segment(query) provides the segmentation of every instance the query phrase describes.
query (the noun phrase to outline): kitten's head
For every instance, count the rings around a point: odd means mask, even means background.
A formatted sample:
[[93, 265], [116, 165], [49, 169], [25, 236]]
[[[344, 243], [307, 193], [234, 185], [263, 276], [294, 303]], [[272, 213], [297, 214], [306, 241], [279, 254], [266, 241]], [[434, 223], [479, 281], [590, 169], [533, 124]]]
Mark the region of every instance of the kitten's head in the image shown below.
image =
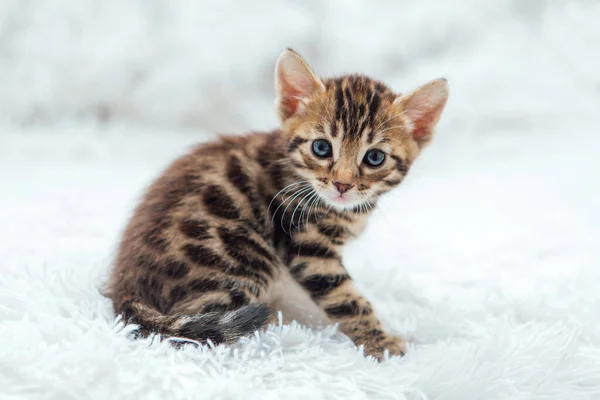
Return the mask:
[[289, 142], [289, 157], [298, 174], [310, 183], [325, 203], [339, 210], [359, 209], [363, 206], [373, 204], [377, 197], [393, 188], [401, 182], [409, 167], [420, 151], [430, 140], [448, 98], [448, 87], [445, 79], [434, 80], [408, 94], [400, 95], [394, 93], [382, 83], [360, 75], [353, 75], [332, 79], [319, 79], [300, 55], [288, 49], [278, 59], [276, 68], [277, 110], [282, 123], [282, 129]]

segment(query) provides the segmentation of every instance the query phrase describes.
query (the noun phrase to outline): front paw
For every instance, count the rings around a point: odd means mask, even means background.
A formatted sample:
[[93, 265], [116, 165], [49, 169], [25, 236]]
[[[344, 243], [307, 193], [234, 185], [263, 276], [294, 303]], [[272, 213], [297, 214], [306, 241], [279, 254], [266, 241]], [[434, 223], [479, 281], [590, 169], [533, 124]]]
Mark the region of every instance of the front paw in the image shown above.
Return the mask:
[[378, 338], [378, 340], [368, 341], [363, 343], [365, 351], [365, 354], [373, 357], [382, 362], [387, 349], [389, 356], [402, 356], [406, 354], [406, 343], [404, 339], [398, 336], [393, 336], [389, 335], [382, 338]]

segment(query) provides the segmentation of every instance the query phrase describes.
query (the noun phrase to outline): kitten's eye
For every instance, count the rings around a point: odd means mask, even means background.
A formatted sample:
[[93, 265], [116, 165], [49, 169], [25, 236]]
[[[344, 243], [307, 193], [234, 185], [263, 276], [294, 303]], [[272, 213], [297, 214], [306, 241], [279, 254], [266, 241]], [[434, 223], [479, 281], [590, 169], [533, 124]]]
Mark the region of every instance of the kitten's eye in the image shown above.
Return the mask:
[[385, 159], [385, 154], [383, 151], [376, 149], [372, 149], [367, 152], [363, 160], [364, 163], [371, 167], [377, 167], [383, 164], [383, 163]]
[[326, 140], [322, 139], [318, 139], [318, 140], [313, 141], [312, 148], [313, 152], [317, 157], [322, 158], [327, 158], [331, 156], [332, 154], [332, 148], [330, 143]]

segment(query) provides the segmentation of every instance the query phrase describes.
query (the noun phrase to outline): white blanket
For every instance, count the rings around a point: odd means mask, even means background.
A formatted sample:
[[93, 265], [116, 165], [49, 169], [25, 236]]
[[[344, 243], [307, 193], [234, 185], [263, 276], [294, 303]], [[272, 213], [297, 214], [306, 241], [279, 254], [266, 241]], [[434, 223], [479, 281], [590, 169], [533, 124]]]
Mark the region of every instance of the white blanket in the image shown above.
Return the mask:
[[[1, 231], [0, 326], [0, 398], [247, 398], [251, 399], [306, 398], [582, 399], [600, 397], [600, 301], [597, 244], [598, 232], [597, 185], [588, 185], [598, 167], [594, 145], [573, 155], [560, 152], [560, 142], [545, 141], [530, 148], [521, 142], [510, 163], [505, 161], [503, 144], [467, 158], [458, 147], [430, 147], [402, 187], [385, 200], [366, 233], [345, 252], [346, 263], [358, 285], [371, 300], [388, 328], [411, 339], [409, 355], [376, 364], [332, 329], [317, 331], [294, 325], [275, 326], [232, 347], [174, 349], [162, 342], [128, 339], [130, 328], [114, 321], [109, 302], [99, 294], [119, 232], [144, 185], [194, 137], [176, 135], [175, 139], [140, 131], [127, 139], [119, 129], [108, 129], [98, 138], [84, 126], [51, 135], [44, 129], [3, 136], [0, 207]], [[565, 165], [571, 172], [563, 179], [557, 179]], [[446, 163], [446, 153], [464, 156]]]
[[[598, 126], [600, 53], [600, 2], [587, 0], [407, 1], [393, 0], [176, 2], [169, 0], [63, 0], [44, 1], [0, 0], [0, 399], [334, 399], [600, 399], [600, 167]], [[442, 74], [449, 78], [451, 95], [439, 132], [400, 188], [385, 199], [363, 237], [347, 249], [344, 263], [389, 329], [410, 339], [409, 355], [375, 364], [332, 328], [318, 331], [296, 326], [275, 326], [232, 347], [173, 349], [165, 343], [128, 339], [129, 328], [114, 320], [109, 302], [100, 295], [120, 232], [145, 185], [188, 144], [211, 137], [198, 129], [235, 132], [274, 127], [272, 68], [278, 53], [288, 45], [301, 52], [321, 75], [366, 72], [403, 92]]]

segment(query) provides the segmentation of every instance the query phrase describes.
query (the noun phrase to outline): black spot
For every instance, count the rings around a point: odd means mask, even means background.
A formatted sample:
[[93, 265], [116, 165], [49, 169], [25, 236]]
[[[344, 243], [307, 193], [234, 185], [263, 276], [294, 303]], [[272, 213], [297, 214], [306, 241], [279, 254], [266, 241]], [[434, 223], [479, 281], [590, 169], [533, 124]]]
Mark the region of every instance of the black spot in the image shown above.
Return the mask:
[[[365, 130], [367, 127], [367, 126], [369, 123], [368, 119], [365, 117], [362, 122], [360, 126], [358, 127], [357, 132], [358, 134], [362, 134]], [[368, 142], [371, 143], [372, 139], [372, 138], [374, 135], [372, 128], [370, 132], [369, 131]], [[361, 170], [359, 168], [359, 174], [362, 176]]]
[[143, 274], [137, 278], [135, 282], [136, 286], [136, 294], [148, 304], [163, 313], [171, 306], [168, 303], [167, 299], [162, 296], [162, 291], [163, 287], [161, 281], [153, 277], [146, 274]]
[[347, 135], [349, 130], [348, 121], [348, 110], [345, 104], [344, 93], [342, 87], [342, 81], [340, 80], [337, 85], [336, 94], [336, 121], [341, 122], [343, 126], [344, 134]]
[[408, 172], [408, 167], [404, 161], [403, 159], [398, 156], [394, 155], [391, 155], [391, 158], [395, 160], [396, 164], [396, 169], [401, 173], [404, 175]]
[[343, 226], [320, 223], [318, 226], [318, 229], [321, 234], [330, 238], [339, 238], [347, 236], [347, 229]]
[[336, 120], [331, 123], [331, 136], [333, 137], [337, 137], [338, 129]]
[[354, 299], [353, 301], [330, 306], [325, 309], [326, 313], [330, 316], [339, 318], [349, 316], [356, 316], [360, 314], [360, 309], [357, 302]]
[[171, 306], [179, 302], [185, 298], [190, 293], [189, 286], [185, 285], [180, 285], [173, 287], [169, 293], [169, 299]]
[[387, 179], [383, 180], [384, 183], [390, 186], [394, 186], [400, 184], [402, 181], [402, 179]]
[[378, 94], [374, 93], [370, 102], [369, 107], [369, 113], [367, 119], [372, 129], [370, 131], [367, 139], [368, 143], [373, 143], [374, 136], [377, 132], [375, 130], [375, 125], [374, 123], [376, 114], [380, 104], [381, 100], [380, 96]]
[[177, 260], [167, 259], [161, 269], [161, 272], [166, 276], [175, 279], [179, 279], [185, 277], [190, 271], [190, 267], [185, 263]]
[[259, 255], [272, 262], [274, 261], [274, 257], [271, 252], [256, 241], [249, 237], [249, 233], [243, 229], [239, 228], [234, 230], [228, 229], [225, 227], [219, 227], [218, 232], [223, 244], [230, 248], [240, 249], [245, 248], [251, 252]]
[[297, 279], [301, 274], [302, 276], [303, 271], [308, 267], [308, 263], [307, 262], [304, 262], [293, 265], [290, 269], [290, 273]]
[[251, 179], [245, 171], [244, 171], [242, 163], [239, 158], [235, 156], [231, 156], [228, 165], [227, 170], [227, 174], [228, 178], [237, 189], [241, 192], [245, 194], [252, 189]]
[[219, 265], [225, 263], [220, 256], [212, 250], [202, 245], [198, 245], [186, 244], [183, 248], [183, 250], [189, 259], [195, 263], [201, 265]]
[[350, 128], [356, 126], [352, 122], [352, 116], [355, 115], [355, 109], [354, 105], [351, 91], [349, 87], [347, 86], [344, 91], [345, 95], [346, 105], [346, 126], [348, 130], [348, 135], [354, 135], [357, 133]]
[[254, 280], [256, 283], [266, 285], [267, 279], [252, 268], [257, 266], [236, 265], [228, 262], [209, 248], [199, 245], [186, 244], [182, 249], [189, 259], [199, 265], [220, 270], [220, 271], [237, 276], [247, 277]]
[[272, 158], [273, 158], [271, 153], [266, 149], [265, 148], [261, 148], [257, 153], [258, 161], [262, 168], [268, 168], [271, 163], [273, 162]]
[[182, 233], [188, 237], [194, 239], [199, 240], [203, 240], [211, 238], [211, 236], [208, 232], [209, 226], [207, 222], [193, 219], [186, 219], [181, 222], [179, 228]]
[[306, 256], [324, 258], [339, 258], [338, 254], [326, 247], [319, 244], [313, 243], [298, 243], [293, 246], [292, 252], [293, 252], [292, 256]]
[[384, 332], [382, 330], [376, 329], [372, 329], [374, 330], [367, 331], [366, 334], [372, 336], [378, 337], [383, 337]]
[[374, 93], [369, 105], [369, 113], [368, 118], [371, 123], [374, 123], [371, 121], [374, 121], [375, 117], [380, 105], [381, 101], [381, 97], [376, 93]]
[[214, 185], [210, 185], [205, 188], [203, 199], [205, 205], [210, 213], [221, 218], [232, 219], [239, 219], [240, 215], [238, 210], [230, 196], [218, 186]]
[[153, 249], [159, 252], [166, 252], [168, 249], [168, 243], [165, 238], [161, 236], [163, 230], [159, 230], [156, 228], [152, 228], [154, 229], [149, 230], [147, 234], [144, 236], [144, 240], [147, 245]]
[[168, 203], [164, 205], [171, 209], [177, 206], [184, 197], [189, 194], [198, 194], [201, 192], [202, 186], [200, 179], [197, 175], [191, 173], [187, 173], [182, 175], [177, 176], [169, 182], [165, 182], [166, 190], [164, 193], [163, 198]]
[[358, 111], [358, 115], [362, 117], [363, 115], [364, 117], [365, 111], [366, 109], [365, 104], [361, 103], [359, 106]]
[[233, 308], [236, 309], [244, 305], [248, 304], [250, 300], [249, 299], [244, 292], [237, 290], [233, 290], [229, 292], [231, 303], [230, 303]]
[[313, 275], [303, 279], [301, 283], [304, 288], [310, 293], [314, 300], [317, 300], [326, 296], [350, 278], [347, 274], [338, 274], [336, 275]]
[[139, 268], [143, 270], [154, 271], [158, 270], [160, 268], [160, 264], [156, 261], [156, 258], [151, 256], [147, 254], [140, 254], [135, 257], [135, 262]]
[[291, 220], [291, 212], [284, 213], [286, 207], [287, 201], [284, 205], [279, 198], [274, 198], [271, 204], [269, 218], [274, 222], [273, 226], [274, 232], [273, 237], [274, 243], [275, 248], [283, 241], [290, 237], [289, 236], [288, 232], [284, 230], [284, 227], [289, 227]]
[[[202, 184], [200, 180], [200, 177], [192, 173], [185, 173], [181, 179], [181, 187], [180, 189], [184, 196], [188, 194], [200, 194], [202, 191]], [[180, 194], [177, 195], [180, 196]]]
[[343, 119], [343, 110], [345, 109], [344, 98], [341, 82], [341, 81], [338, 80], [336, 86], [336, 121], [342, 121]]
[[250, 254], [235, 248], [227, 248], [227, 254], [232, 258], [239, 263], [240, 269], [251, 271], [256, 274], [259, 271], [266, 274], [270, 276], [272, 275], [271, 267], [265, 262], [261, 260], [251, 257]]
[[295, 137], [289, 144], [288, 149], [288, 153], [291, 153], [298, 149], [300, 145], [301, 145], [307, 141], [308, 140], [301, 137]]
[[197, 194], [201, 193], [202, 185], [198, 176], [190, 173], [186, 173], [175, 177], [162, 179], [159, 188], [153, 190], [147, 195], [148, 207], [149, 213], [154, 225], [153, 229], [158, 236], [163, 230], [168, 228], [171, 224], [169, 214], [178, 207], [185, 196], [191, 194]]
[[198, 278], [193, 280], [189, 284], [189, 290], [194, 292], [201, 293], [205, 293], [214, 291], [221, 288], [222, 284], [218, 280], [214, 280]]

